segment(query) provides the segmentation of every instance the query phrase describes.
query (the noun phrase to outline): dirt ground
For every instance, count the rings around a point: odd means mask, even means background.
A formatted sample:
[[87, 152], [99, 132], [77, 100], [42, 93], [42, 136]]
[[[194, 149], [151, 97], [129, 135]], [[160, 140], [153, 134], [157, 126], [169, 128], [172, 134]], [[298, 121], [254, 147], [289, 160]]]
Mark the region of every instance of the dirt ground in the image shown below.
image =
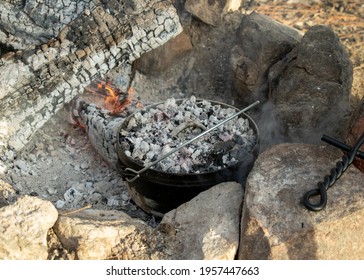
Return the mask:
[[256, 1], [250, 1], [251, 5], [248, 9], [271, 17], [282, 23], [295, 28], [305, 33], [312, 25], [326, 25], [331, 27], [337, 34], [350, 55], [353, 66], [353, 80], [351, 104], [353, 106], [357, 105], [359, 100], [364, 97], [364, 4], [363, 0], [329, 0], [321, 1], [299, 0], [282, 0], [268, 1], [258, 0]]

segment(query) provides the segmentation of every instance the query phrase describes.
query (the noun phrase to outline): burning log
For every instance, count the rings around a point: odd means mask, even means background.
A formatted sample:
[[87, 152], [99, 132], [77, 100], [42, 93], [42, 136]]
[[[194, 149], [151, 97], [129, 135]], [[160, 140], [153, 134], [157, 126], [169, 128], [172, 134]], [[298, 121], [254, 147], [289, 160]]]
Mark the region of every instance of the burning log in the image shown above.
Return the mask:
[[9, 148], [16, 150], [22, 149], [36, 131], [55, 113], [84, 89], [96, 77], [105, 75], [116, 66], [123, 66], [130, 71], [131, 67], [126, 67], [142, 54], [161, 45], [182, 31], [176, 11], [169, 1], [163, 0], [100, 1], [96, 0], [80, 1], [61, 1], [47, 2], [31, 0], [29, 1], [0, 2], [0, 69], [2, 74], [0, 78], [0, 157], [4, 157], [4, 151]]
[[131, 88], [127, 94], [120, 91], [115, 85], [102, 81], [95, 82], [86, 87], [84, 94], [67, 104], [67, 108], [70, 114], [70, 120], [73, 124], [81, 126], [85, 129], [89, 139], [94, 148], [111, 167], [116, 167], [118, 160], [115, 145], [117, 138], [117, 134], [121, 124], [127, 116], [137, 109], [143, 106], [137, 98], [134, 99], [134, 94]]
[[123, 121], [125, 119], [123, 117], [119, 117], [111, 116], [108, 111], [97, 106], [93, 104], [89, 104], [84, 102], [79, 102], [79, 109], [73, 110], [75, 119], [77, 119], [78, 124], [85, 128], [89, 139], [95, 149], [103, 158], [107, 162], [112, 166], [116, 166], [118, 160], [115, 148], [116, 138], [117, 129]]

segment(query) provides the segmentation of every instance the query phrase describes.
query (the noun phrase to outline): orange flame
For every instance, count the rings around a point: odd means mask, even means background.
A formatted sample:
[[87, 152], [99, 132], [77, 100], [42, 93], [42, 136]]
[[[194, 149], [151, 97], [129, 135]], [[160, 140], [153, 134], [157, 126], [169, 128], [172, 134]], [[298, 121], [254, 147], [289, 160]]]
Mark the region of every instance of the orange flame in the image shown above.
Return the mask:
[[104, 82], [99, 82], [97, 85], [97, 89], [100, 91], [105, 91], [101, 93], [106, 95], [104, 102], [103, 107], [108, 110], [113, 114], [117, 114], [124, 110], [128, 105], [132, 102], [134, 94], [134, 90], [133, 88], [129, 88], [128, 93], [125, 98], [121, 99], [120, 96], [121, 98], [120, 92], [111, 85], [107, 84]]
[[106, 109], [112, 109], [111, 111], [116, 110], [114, 109], [118, 107], [118, 96], [114, 90], [110, 85], [103, 83], [99, 83], [98, 82], [97, 87], [99, 90], [105, 90], [106, 96], [106, 97], [104, 100], [105, 105]]

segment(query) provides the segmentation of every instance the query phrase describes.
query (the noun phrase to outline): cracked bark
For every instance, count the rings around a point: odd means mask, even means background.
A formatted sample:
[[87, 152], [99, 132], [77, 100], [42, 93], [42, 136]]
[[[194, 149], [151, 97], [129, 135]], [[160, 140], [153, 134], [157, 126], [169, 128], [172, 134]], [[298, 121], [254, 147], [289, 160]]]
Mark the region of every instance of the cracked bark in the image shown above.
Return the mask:
[[7, 149], [20, 150], [25, 146], [35, 132], [55, 113], [84, 89], [95, 78], [103, 76], [116, 67], [129, 65], [142, 54], [163, 44], [183, 31], [177, 13], [169, 0], [154, 0], [100, 1], [96, 0], [82, 1], [65, 0], [61, 1], [9, 1], [0, 1], [0, 69], [2, 74], [0, 78], [0, 158], [4, 158], [4, 153]]

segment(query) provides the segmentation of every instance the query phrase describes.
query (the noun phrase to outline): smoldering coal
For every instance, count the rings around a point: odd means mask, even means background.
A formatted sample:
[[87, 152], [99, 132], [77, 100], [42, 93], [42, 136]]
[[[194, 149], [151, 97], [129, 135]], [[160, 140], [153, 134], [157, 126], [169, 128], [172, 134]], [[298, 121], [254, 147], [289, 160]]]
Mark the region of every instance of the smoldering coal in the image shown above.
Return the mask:
[[[191, 98], [180, 101], [171, 98], [160, 104], [135, 113], [128, 121], [120, 131], [120, 145], [126, 155], [137, 161], [142, 165], [150, 164], [159, 158], [197, 135], [219, 123], [238, 111], [233, 108], [217, 103], [204, 100], [197, 100], [193, 95]], [[207, 134], [158, 163], [152, 168], [162, 172], [177, 173], [201, 173], [214, 171], [234, 165], [243, 159], [255, 146], [257, 142], [257, 136], [250, 126], [249, 120], [243, 117], [237, 117]]]

